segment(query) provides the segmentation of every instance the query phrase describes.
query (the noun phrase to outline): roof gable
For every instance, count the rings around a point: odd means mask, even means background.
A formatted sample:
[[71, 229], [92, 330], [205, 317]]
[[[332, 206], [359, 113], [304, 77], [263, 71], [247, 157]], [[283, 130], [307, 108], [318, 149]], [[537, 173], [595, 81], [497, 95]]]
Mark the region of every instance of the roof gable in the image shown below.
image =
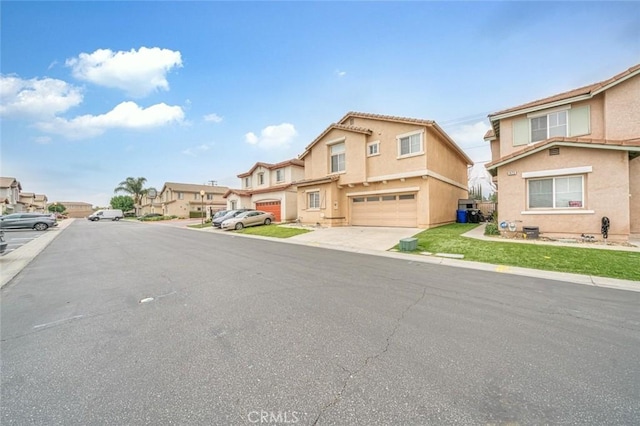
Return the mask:
[[269, 170], [273, 170], [288, 166], [295, 166], [304, 167], [304, 162], [298, 159], [294, 158], [277, 163], [273, 164], [269, 163], [259, 162], [255, 163], [253, 167], [248, 171], [237, 175], [238, 178], [241, 178], [249, 176], [259, 167], [265, 168]]
[[332, 123], [317, 137], [306, 147], [304, 153], [298, 158], [302, 159], [310, 152], [311, 148], [315, 145], [327, 135], [330, 131], [335, 129], [350, 132], [363, 134], [370, 135], [373, 133], [372, 130], [360, 127], [340, 124]]

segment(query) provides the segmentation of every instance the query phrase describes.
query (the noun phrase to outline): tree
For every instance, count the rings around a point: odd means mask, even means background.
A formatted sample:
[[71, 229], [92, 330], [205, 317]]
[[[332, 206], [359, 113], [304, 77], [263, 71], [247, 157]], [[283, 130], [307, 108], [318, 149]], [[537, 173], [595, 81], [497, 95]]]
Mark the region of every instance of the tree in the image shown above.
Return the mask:
[[49, 212], [56, 213], [62, 213], [66, 211], [66, 207], [62, 204], [55, 202], [57, 203], [50, 204], [47, 208]]
[[124, 212], [134, 210], [134, 201], [132, 197], [127, 195], [118, 195], [120, 196], [115, 196], [111, 198], [110, 204], [112, 208], [121, 210]]
[[132, 196], [136, 210], [136, 214], [141, 201], [142, 196], [146, 194], [147, 190], [148, 189], [144, 189], [144, 184], [146, 183], [147, 179], [143, 177], [133, 178], [135, 177], [127, 177], [124, 181], [120, 182], [118, 186], [114, 189], [114, 193], [124, 192]]

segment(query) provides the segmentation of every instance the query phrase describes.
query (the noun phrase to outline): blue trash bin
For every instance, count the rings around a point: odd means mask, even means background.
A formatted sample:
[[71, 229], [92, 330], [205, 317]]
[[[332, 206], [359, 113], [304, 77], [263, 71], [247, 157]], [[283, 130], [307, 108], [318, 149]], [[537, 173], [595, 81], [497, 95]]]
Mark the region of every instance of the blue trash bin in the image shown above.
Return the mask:
[[455, 220], [459, 223], [467, 223], [467, 210], [457, 210], [457, 220]]

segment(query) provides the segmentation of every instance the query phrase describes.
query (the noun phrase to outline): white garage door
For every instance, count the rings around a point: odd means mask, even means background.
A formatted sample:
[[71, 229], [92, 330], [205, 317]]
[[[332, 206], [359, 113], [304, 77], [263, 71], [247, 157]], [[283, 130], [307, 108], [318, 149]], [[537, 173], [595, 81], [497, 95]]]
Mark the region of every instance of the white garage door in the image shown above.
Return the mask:
[[384, 195], [377, 195], [357, 197], [350, 198], [351, 210], [351, 221], [352, 225], [361, 226], [417, 227], [417, 209], [416, 194], [386, 194]]

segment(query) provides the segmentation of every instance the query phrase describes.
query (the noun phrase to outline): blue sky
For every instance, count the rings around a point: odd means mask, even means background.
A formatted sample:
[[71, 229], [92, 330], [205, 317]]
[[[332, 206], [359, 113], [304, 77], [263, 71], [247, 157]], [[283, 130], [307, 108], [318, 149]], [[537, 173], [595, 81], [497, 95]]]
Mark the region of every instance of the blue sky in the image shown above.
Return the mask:
[[92, 2], [1, 2], [1, 175], [17, 177], [25, 192], [45, 193], [51, 201], [84, 201], [101, 206], [108, 205], [114, 188], [128, 176], [148, 178], [148, 185], [160, 189], [165, 181], [201, 184], [211, 180], [230, 187], [240, 186], [237, 174], [247, 171], [256, 161], [277, 162], [298, 156], [315, 137], [350, 110], [436, 120], [475, 162], [488, 161], [491, 153], [482, 136], [488, 128], [486, 114], [608, 78], [640, 62], [640, 2]]

